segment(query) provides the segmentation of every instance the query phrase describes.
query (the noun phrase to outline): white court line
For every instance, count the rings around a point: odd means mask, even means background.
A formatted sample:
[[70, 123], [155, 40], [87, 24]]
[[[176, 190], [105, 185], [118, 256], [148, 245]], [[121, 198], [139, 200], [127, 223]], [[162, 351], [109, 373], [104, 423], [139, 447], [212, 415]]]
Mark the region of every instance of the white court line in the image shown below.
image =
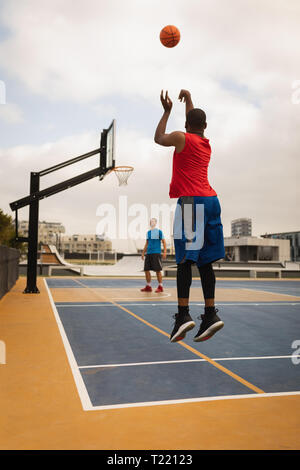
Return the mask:
[[241, 288], [241, 290], [254, 291], [258, 292], [262, 292], [275, 295], [279, 295], [293, 297], [298, 297], [300, 300], [300, 296], [299, 295], [291, 294], [287, 294], [279, 292], [275, 292], [263, 290], [259, 289]]
[[[216, 307], [221, 306], [264, 306], [268, 305], [277, 306], [299, 306], [300, 302], [264, 302], [260, 303], [246, 302], [241, 303], [236, 302], [234, 303], [216, 303]], [[81, 304], [72, 304], [56, 303], [56, 306], [61, 308], [76, 307], [97, 307], [101, 306], [112, 307], [117, 307], [113, 304], [109, 303], [102, 303], [100, 302], [96, 304], [89, 304], [84, 302]], [[161, 302], [159, 303], [143, 302], [142, 301], [138, 303], [124, 303], [119, 302], [120, 305], [129, 306], [160, 306], [164, 305], [172, 306], [177, 305], [177, 302]], [[190, 306], [204, 306], [204, 303], [198, 303], [190, 302]]]
[[[206, 359], [190, 359], [188, 360], [184, 360], [162, 361], [146, 362], [132, 363], [107, 364], [90, 365], [84, 366], [79, 366], [79, 369], [106, 368], [125, 367], [136, 366], [155, 365], [166, 364], [185, 363], [202, 362], [206, 362]], [[255, 360], [274, 359], [278, 359], [300, 357], [300, 355], [294, 355], [274, 356], [266, 356], [252, 357], [248, 357], [212, 358], [213, 361], [224, 361], [247, 360]]]
[[82, 377], [80, 372], [71, 347], [66, 334], [62, 323], [58, 313], [53, 299], [45, 278], [44, 277], [44, 282], [47, 290], [51, 306], [60, 332], [66, 353], [73, 376], [77, 389], [82, 405], [83, 409], [86, 410], [91, 409], [92, 405], [91, 401], [86, 388]]
[[88, 411], [106, 410], [115, 409], [135, 407], [156, 406], [169, 405], [184, 404], [189, 403], [204, 402], [222, 400], [233, 400], [238, 399], [259, 398], [257, 399], [263, 398], [276, 397], [296, 395], [300, 395], [300, 391], [294, 391], [290, 392], [266, 393], [238, 395], [220, 396], [206, 397], [187, 399], [169, 400], [149, 402], [130, 403], [122, 404], [111, 405], [95, 406], [91, 407]]
[[300, 357], [300, 355], [293, 354], [291, 355], [273, 356], [267, 356], [249, 357], [243, 357], [219, 358], [214, 359], [212, 360], [219, 361], [225, 361], [244, 360], [251, 360], [278, 359], [289, 358], [296, 357]]
[[184, 360], [164, 361], [144, 362], [134, 363], [109, 364], [92, 365], [84, 366], [79, 366], [79, 369], [103, 368], [105, 368], [124, 367], [137, 366], [152, 365], [163, 364], [184, 363], [189, 362], [206, 362], [206, 360], [204, 359], [192, 359], [188, 360]]

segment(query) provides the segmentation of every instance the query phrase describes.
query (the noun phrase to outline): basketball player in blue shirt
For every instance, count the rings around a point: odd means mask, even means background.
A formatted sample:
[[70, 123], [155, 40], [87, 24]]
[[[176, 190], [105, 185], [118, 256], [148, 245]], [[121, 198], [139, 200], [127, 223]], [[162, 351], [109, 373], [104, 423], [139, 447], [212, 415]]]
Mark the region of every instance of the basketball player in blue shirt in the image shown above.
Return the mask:
[[163, 255], [163, 259], [167, 258], [166, 257], [166, 242], [162, 231], [157, 228], [156, 229], [157, 219], [153, 218], [150, 221], [150, 225], [151, 229], [147, 232], [146, 243], [143, 250], [142, 255], [142, 259], [145, 259], [144, 266], [145, 275], [147, 284], [141, 291], [144, 292], [152, 292], [151, 281], [151, 270], [156, 272], [158, 283], [158, 287], [155, 291], [156, 293], [163, 292], [162, 277], [161, 245], [163, 243], [164, 250]]

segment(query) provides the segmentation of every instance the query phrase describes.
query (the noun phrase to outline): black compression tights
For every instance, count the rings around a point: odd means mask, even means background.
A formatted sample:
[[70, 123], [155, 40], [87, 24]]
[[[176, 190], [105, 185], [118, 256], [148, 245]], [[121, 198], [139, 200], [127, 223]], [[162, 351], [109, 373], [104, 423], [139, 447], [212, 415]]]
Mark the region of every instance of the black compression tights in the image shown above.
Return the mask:
[[[194, 263], [188, 260], [183, 263], [177, 265], [177, 292], [178, 298], [189, 298], [190, 289], [192, 281], [192, 264]], [[211, 299], [215, 297], [215, 276], [211, 262], [198, 268], [200, 275], [204, 299]]]

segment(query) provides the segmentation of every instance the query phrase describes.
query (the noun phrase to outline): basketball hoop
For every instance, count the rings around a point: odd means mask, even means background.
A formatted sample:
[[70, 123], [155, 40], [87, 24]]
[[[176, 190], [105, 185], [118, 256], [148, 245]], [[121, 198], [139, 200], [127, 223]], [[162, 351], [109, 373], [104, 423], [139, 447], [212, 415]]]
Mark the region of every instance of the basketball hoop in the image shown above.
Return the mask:
[[114, 167], [113, 170], [115, 173], [117, 177], [119, 182], [119, 186], [123, 186], [127, 185], [127, 182], [129, 177], [134, 169], [133, 167], [129, 166], [116, 166], [118, 167]]

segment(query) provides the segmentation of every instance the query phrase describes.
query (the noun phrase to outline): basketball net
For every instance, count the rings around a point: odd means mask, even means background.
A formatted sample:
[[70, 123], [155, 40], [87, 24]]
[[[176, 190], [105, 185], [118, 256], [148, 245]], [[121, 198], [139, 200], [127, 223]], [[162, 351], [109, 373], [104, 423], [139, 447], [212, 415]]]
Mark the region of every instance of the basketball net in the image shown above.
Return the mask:
[[120, 166], [113, 168], [113, 170], [117, 177], [119, 182], [119, 186], [123, 186], [127, 185], [128, 179], [134, 169], [133, 167], [129, 166]]

